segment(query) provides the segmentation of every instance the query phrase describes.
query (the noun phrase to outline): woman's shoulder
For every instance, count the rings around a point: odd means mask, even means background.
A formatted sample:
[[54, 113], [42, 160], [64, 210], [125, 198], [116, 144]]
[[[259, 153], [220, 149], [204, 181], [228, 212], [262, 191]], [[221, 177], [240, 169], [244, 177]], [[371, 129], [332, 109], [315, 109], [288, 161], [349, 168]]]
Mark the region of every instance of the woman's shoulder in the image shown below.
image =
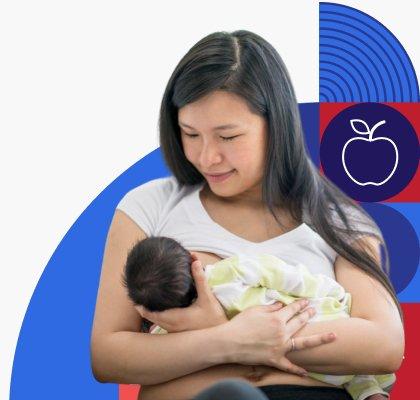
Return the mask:
[[148, 198], [152, 198], [157, 199], [163, 197], [163, 198], [168, 197], [174, 192], [179, 191], [182, 186], [178, 182], [174, 176], [163, 177], [154, 179], [143, 183], [133, 188], [126, 193], [122, 200], [126, 198], [135, 199], [141, 199], [142, 201]]
[[174, 176], [168, 176], [151, 180], [135, 187], [128, 191], [118, 203], [116, 209], [120, 210], [127, 214], [130, 218], [140, 226], [147, 236], [151, 236], [158, 223], [159, 217], [162, 213], [162, 210], [175, 198], [182, 197], [185, 191], [185, 187], [178, 182]]

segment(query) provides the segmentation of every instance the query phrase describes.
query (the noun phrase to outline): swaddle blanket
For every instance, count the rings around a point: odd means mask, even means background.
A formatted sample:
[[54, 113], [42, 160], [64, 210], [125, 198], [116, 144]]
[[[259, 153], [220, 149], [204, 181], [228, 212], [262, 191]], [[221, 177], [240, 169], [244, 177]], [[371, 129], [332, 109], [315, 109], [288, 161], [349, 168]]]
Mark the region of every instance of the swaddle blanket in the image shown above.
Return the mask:
[[[258, 254], [254, 256], [235, 255], [205, 267], [205, 274], [208, 282], [213, 292], [223, 307], [229, 319], [251, 306], [269, 304], [279, 301], [287, 305], [300, 298], [308, 298], [309, 306], [315, 309], [316, 313], [309, 322], [323, 321], [350, 317], [351, 297], [338, 282], [325, 275], [319, 274], [312, 274], [303, 264], [291, 265], [286, 263], [277, 257], [269, 254]], [[379, 375], [329, 375], [309, 372], [308, 376], [323, 382], [344, 387], [355, 400], [362, 400], [375, 393], [387, 395], [395, 381], [395, 374]], [[150, 333], [157, 334], [168, 333], [163, 329], [156, 326]]]

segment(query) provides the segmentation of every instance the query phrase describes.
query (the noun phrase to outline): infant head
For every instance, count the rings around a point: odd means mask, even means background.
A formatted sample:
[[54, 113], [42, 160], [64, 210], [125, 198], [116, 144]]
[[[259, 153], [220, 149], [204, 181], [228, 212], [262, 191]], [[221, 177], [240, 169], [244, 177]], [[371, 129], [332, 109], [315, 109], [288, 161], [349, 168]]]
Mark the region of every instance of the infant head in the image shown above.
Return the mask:
[[152, 311], [161, 311], [175, 307], [188, 307], [197, 295], [191, 272], [192, 257], [190, 253], [175, 240], [167, 237], [150, 237], [136, 243], [128, 255], [123, 278], [123, 282], [127, 289], [129, 297], [135, 304], [142, 305]]

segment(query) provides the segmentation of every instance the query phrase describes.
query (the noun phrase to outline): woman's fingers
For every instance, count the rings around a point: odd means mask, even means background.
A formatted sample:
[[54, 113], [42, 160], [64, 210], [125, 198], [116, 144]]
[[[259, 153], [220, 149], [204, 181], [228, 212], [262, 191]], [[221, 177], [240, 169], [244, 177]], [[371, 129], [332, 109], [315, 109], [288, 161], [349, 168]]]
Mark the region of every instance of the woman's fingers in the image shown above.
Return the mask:
[[284, 317], [284, 320], [287, 321], [293, 317], [296, 314], [304, 309], [309, 303], [310, 302], [306, 299], [300, 299], [282, 308], [281, 313], [282, 317]]
[[282, 302], [278, 301], [276, 301], [276, 302], [272, 304], [267, 306], [268, 305], [264, 305], [263, 304], [262, 309], [269, 312], [280, 310], [285, 305]]
[[279, 362], [277, 368], [283, 371], [290, 373], [296, 374], [301, 376], [305, 376], [308, 374], [306, 370], [290, 362], [286, 357], [282, 357], [282, 358]]
[[298, 331], [305, 325], [306, 325], [310, 318], [314, 316], [316, 312], [314, 308], [310, 307], [293, 316], [287, 323], [287, 327], [288, 331], [292, 337], [297, 331]]
[[[309, 348], [316, 347], [320, 345], [330, 343], [336, 339], [336, 335], [332, 332], [329, 333], [319, 334], [303, 337], [293, 338], [294, 342], [293, 350], [301, 350]], [[291, 347], [289, 351], [292, 351], [292, 344]]]
[[198, 298], [202, 299], [205, 296], [209, 296], [211, 290], [207, 282], [204, 270], [203, 270], [201, 262], [197, 260], [193, 262], [191, 268], [193, 277], [196, 287], [197, 294]]
[[198, 256], [197, 253], [193, 252], [190, 252], [191, 258], [194, 260], [192, 261], [196, 261], [198, 260]]

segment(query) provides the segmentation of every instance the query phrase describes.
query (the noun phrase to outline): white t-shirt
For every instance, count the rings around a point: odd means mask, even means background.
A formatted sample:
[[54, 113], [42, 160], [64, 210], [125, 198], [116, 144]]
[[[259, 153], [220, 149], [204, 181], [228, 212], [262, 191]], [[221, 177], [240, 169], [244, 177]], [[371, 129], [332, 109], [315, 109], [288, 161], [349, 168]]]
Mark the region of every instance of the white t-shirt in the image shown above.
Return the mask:
[[274, 238], [258, 243], [249, 241], [230, 232], [211, 219], [200, 200], [199, 193], [205, 183], [189, 186], [180, 186], [174, 176], [152, 180], [139, 186], [128, 192], [118, 204], [116, 208], [127, 214], [145, 233], [147, 237], [160, 236], [167, 236], [176, 240], [189, 251], [202, 251], [216, 254], [222, 258], [226, 258], [237, 254], [254, 255], [258, 253], [266, 253], [274, 255], [291, 265], [304, 264], [312, 274], [320, 273], [335, 279], [333, 264], [338, 254], [330, 245], [305, 222], [294, 229]]

